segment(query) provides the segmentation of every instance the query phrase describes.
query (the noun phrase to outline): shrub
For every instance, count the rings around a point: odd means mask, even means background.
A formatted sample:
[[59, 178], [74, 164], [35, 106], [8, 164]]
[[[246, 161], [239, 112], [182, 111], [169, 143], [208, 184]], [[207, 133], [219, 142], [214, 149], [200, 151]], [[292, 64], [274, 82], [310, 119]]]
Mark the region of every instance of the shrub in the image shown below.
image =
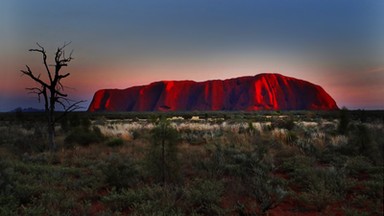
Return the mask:
[[285, 185], [283, 180], [273, 176], [269, 172], [269, 170], [267, 165], [261, 163], [257, 166], [253, 166], [252, 170], [249, 174], [249, 176], [246, 176], [243, 181], [248, 188], [250, 195], [256, 198], [259, 208], [262, 214], [265, 214], [269, 210], [275, 208], [278, 204], [282, 202], [282, 201], [288, 193], [285, 188]]
[[345, 215], [348, 216], [369, 216], [370, 214], [366, 212], [364, 212], [360, 210], [354, 209], [347, 207], [348, 208], [343, 208], [344, 212]]
[[40, 204], [41, 205], [29, 205], [23, 208], [21, 208], [21, 210], [20, 214], [23, 215], [44, 215], [44, 214], [46, 211], [45, 207]]
[[69, 124], [71, 128], [74, 128], [80, 126], [81, 122], [79, 115], [76, 113], [70, 113], [68, 117], [69, 119]]
[[36, 205], [40, 205], [44, 206], [46, 209], [45, 215], [65, 215], [69, 213], [75, 207], [76, 203], [76, 201], [74, 197], [62, 190], [49, 190], [51, 191], [47, 191], [40, 196], [39, 199], [36, 199], [32, 206]]
[[294, 179], [298, 185], [302, 185], [304, 187], [304, 191], [299, 195], [299, 199], [303, 201], [308, 205], [314, 208], [318, 211], [322, 211], [330, 204], [345, 197], [349, 189], [353, 187], [355, 183], [346, 179], [345, 173], [341, 170], [337, 170], [331, 167], [332, 168], [310, 168], [298, 170], [294, 173], [298, 176]]
[[253, 125], [253, 123], [254, 122], [250, 121], [248, 122], [248, 126], [246, 130], [249, 134], [251, 134], [255, 133], [256, 129]]
[[308, 205], [315, 208], [316, 210], [320, 212], [324, 209], [330, 204], [337, 200], [333, 193], [330, 189], [326, 187], [325, 182], [321, 181], [322, 182], [319, 182], [314, 185], [310, 185], [310, 187], [304, 192], [299, 195], [301, 201], [302, 201]]
[[47, 149], [47, 144], [42, 139], [37, 137], [33, 135], [23, 135], [25, 136], [21, 136], [16, 139], [11, 147], [13, 153], [18, 154], [31, 153], [38, 152], [42, 152]]
[[64, 132], [68, 132], [70, 130], [70, 126], [67, 117], [66, 119], [65, 117], [61, 119], [60, 122], [61, 128]]
[[0, 138], [3, 140], [4, 139], [6, 145], [11, 152], [17, 155], [21, 155], [25, 153], [32, 153], [41, 152], [47, 149], [47, 144], [44, 137], [46, 132], [44, 132], [45, 128], [43, 125], [37, 123], [28, 131], [23, 130], [18, 127], [11, 127], [6, 131], [0, 131]]
[[128, 158], [123, 158], [117, 155], [111, 155], [107, 160], [103, 168], [102, 169], [103, 174], [106, 176], [106, 181], [109, 186], [117, 188], [119, 190], [126, 187], [129, 187], [135, 184], [138, 180], [137, 175], [138, 177], [138, 171], [136, 168], [135, 164]]
[[30, 203], [33, 199], [34, 198], [36, 198], [41, 195], [44, 189], [43, 186], [37, 185], [28, 184], [24, 184], [16, 183], [14, 188], [13, 189], [14, 194], [16, 198], [20, 201], [21, 204], [26, 204]]
[[344, 107], [340, 110], [339, 117], [339, 122], [338, 127], [337, 129], [340, 134], [345, 134], [347, 133], [350, 120], [348, 110], [348, 109]]
[[260, 145], [252, 152], [247, 152], [235, 153], [233, 150], [231, 154], [226, 154], [227, 159], [226, 164], [230, 163], [234, 168], [233, 170], [236, 170], [235, 174], [241, 177], [243, 184], [250, 196], [254, 197], [256, 200], [261, 214], [265, 214], [269, 210], [274, 208], [284, 199], [288, 192], [285, 189], [285, 184], [284, 180], [275, 177], [270, 173], [273, 169], [273, 164], [269, 161], [266, 153], [267, 151], [266, 146]]
[[122, 146], [124, 144], [124, 140], [120, 138], [113, 138], [107, 142], [106, 145], [110, 147]]
[[91, 124], [91, 122], [89, 118], [85, 118], [85, 117], [81, 119], [81, 126], [86, 130], [88, 130], [90, 128]]
[[11, 179], [13, 175], [13, 168], [5, 161], [0, 159], [0, 192], [6, 192], [10, 190], [13, 186]]
[[[226, 166], [224, 153], [222, 147], [219, 145], [215, 145], [215, 147], [211, 147], [215, 149], [210, 149], [207, 151], [213, 151], [211, 156], [210, 157], [203, 160], [200, 160], [196, 162], [197, 169], [202, 170], [208, 173], [209, 176], [213, 178], [216, 177], [220, 177], [224, 174], [225, 170], [225, 164]], [[208, 147], [207, 145], [206, 148]]]
[[[77, 129], [73, 129], [70, 133], [65, 139], [65, 143], [69, 144], [73, 144], [75, 143], [79, 144], [83, 146], [87, 146], [92, 143], [96, 143], [102, 141], [103, 139], [102, 135], [97, 130], [86, 130], [82, 128], [75, 128]], [[97, 127], [93, 128], [95, 129]]]
[[357, 125], [356, 132], [354, 132], [354, 136], [352, 136], [349, 147], [353, 148], [354, 147], [356, 154], [360, 154], [365, 156], [371, 160], [374, 164], [382, 164], [383, 159], [381, 157], [379, 146], [372, 138], [371, 134], [368, 128], [364, 125], [360, 124], [361, 125]]
[[211, 180], [205, 179], [206, 180], [197, 179], [192, 182], [191, 188], [187, 192], [187, 197], [188, 201], [197, 214], [208, 215], [221, 215], [223, 212], [219, 204], [224, 188], [222, 182], [218, 181]]
[[286, 136], [286, 142], [290, 144], [296, 142], [298, 140], [298, 136], [295, 132], [291, 131], [288, 131], [287, 135]]
[[104, 136], [101, 131], [99, 127], [95, 126], [94, 125], [92, 129], [94, 134], [102, 139], [104, 139]]
[[315, 161], [314, 159], [307, 156], [299, 155], [298, 155], [288, 158], [283, 162], [282, 163], [280, 168], [284, 171], [289, 172], [291, 177], [297, 177], [296, 172], [300, 173], [301, 170], [309, 169], [310, 167], [314, 165]]
[[18, 215], [17, 210], [17, 209], [19, 205], [19, 201], [15, 198], [13, 194], [6, 193], [0, 192], [0, 215], [8, 215], [6, 216]]
[[180, 207], [182, 203], [179, 202], [183, 200], [183, 191], [178, 188], [163, 186], [155, 185], [151, 187], [144, 187], [136, 190], [132, 189], [124, 189], [120, 191], [113, 190], [107, 195], [102, 198], [102, 202], [114, 210], [120, 211], [128, 209], [132, 211], [131, 215], [183, 215]]
[[366, 193], [368, 197], [372, 198], [374, 200], [383, 200], [384, 197], [383, 194], [384, 185], [382, 177], [381, 179], [375, 180], [373, 180], [365, 181], [363, 184], [367, 189]]
[[290, 116], [286, 118], [281, 118], [277, 119], [272, 122], [272, 127], [275, 128], [279, 128], [283, 129], [292, 130], [294, 128], [295, 124], [293, 119], [294, 118]]
[[360, 156], [356, 156], [358, 157], [349, 157], [345, 164], [344, 163], [345, 168], [349, 175], [353, 176], [354, 177], [358, 177], [360, 173], [368, 171], [369, 168], [373, 166], [372, 165], [368, 160], [367, 158]]

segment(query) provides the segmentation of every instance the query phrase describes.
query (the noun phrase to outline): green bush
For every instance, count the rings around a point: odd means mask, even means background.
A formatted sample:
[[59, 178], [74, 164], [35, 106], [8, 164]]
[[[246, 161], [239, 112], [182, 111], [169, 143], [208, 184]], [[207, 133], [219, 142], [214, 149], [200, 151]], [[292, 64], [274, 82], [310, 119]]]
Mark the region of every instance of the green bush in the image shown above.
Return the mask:
[[355, 157], [349, 157], [345, 164], [344, 165], [346, 170], [350, 176], [357, 177], [358, 177], [360, 173], [367, 172], [370, 167], [372, 167], [372, 165], [367, 158], [366, 158], [362, 156], [359, 156]]
[[329, 205], [337, 200], [337, 199], [331, 190], [325, 185], [326, 183], [322, 181], [318, 183], [310, 185], [308, 189], [304, 192], [299, 195], [299, 199], [306, 204], [320, 212], [326, 208]]
[[0, 215], [9, 216], [18, 215], [17, 211], [18, 207], [20, 204], [13, 194], [0, 192]]
[[[216, 145], [211, 147], [214, 149], [209, 149], [209, 151], [212, 151], [212, 155], [210, 157], [203, 160], [198, 160], [195, 165], [198, 170], [201, 170], [207, 173], [211, 178], [222, 177], [226, 170], [226, 161], [224, 153], [224, 151], [220, 145]], [[206, 146], [207, 149], [210, 146]]]
[[81, 124], [82, 128], [85, 128], [83, 129], [88, 130], [90, 128], [91, 124], [91, 122], [89, 118], [83, 117], [85, 118], [81, 118]]
[[119, 190], [123, 188], [129, 187], [135, 184], [138, 180], [138, 171], [134, 163], [128, 158], [127, 157], [123, 158], [121, 156], [115, 155], [111, 155], [107, 160], [103, 168], [102, 169], [103, 174], [106, 176], [106, 181], [109, 186], [117, 188]]
[[21, 210], [20, 214], [23, 215], [31, 215], [33, 216], [44, 215], [45, 211], [46, 213], [46, 208], [44, 206], [40, 205], [34, 205], [36, 204], [32, 205], [24, 206]]
[[365, 125], [359, 124], [361, 125], [357, 125], [356, 132], [355, 130], [352, 137], [352, 140], [350, 140], [350, 145], [347, 146], [355, 150], [355, 155], [363, 155], [369, 159], [375, 164], [380, 165], [378, 164], [382, 164], [383, 159], [380, 150], [379, 145], [372, 138], [371, 131]]
[[113, 138], [107, 142], [106, 145], [110, 147], [113, 147], [120, 146], [124, 145], [124, 140], [120, 138]]
[[284, 180], [275, 177], [270, 174], [270, 170], [269, 165], [261, 163], [253, 166], [248, 175], [243, 178], [243, 181], [247, 188], [251, 196], [255, 197], [262, 215], [264, 214], [269, 210], [274, 208], [283, 201], [283, 200], [288, 193], [285, 188], [285, 184]]
[[362, 210], [352, 209], [348, 207], [347, 208], [343, 208], [344, 210], [344, 214], [347, 216], [368, 216], [371, 215], [367, 212], [363, 212]]
[[295, 125], [293, 117], [290, 116], [286, 118], [282, 118], [276, 119], [273, 121], [272, 120], [272, 125], [270, 125], [274, 128], [280, 128], [284, 129], [291, 130], [293, 129]]
[[365, 186], [366, 190], [366, 195], [370, 198], [383, 201], [384, 196], [383, 195], [384, 184], [383, 179], [377, 179], [375, 180], [369, 180], [364, 182], [363, 185]]
[[91, 130], [86, 130], [82, 128], [75, 128], [77, 129], [73, 129], [65, 139], [65, 143], [69, 144], [73, 144], [75, 143], [79, 144], [83, 146], [88, 146], [89, 144], [101, 142], [103, 139], [102, 135], [101, 134], [97, 129]]
[[68, 119], [65, 117], [61, 119], [60, 122], [61, 129], [65, 132], [68, 132], [70, 129], [70, 127]]
[[31, 184], [23, 184], [17, 183], [13, 189], [14, 194], [16, 198], [20, 201], [21, 204], [26, 204], [30, 203], [33, 199], [34, 198], [36, 198], [40, 196], [44, 190], [43, 186]]
[[197, 179], [192, 182], [192, 186], [187, 191], [187, 199], [189, 204], [191, 204], [193, 209], [195, 209], [195, 213], [205, 215], [219, 215], [223, 214], [223, 209], [219, 206], [221, 197], [222, 193], [223, 195], [224, 186], [222, 182], [213, 180], [205, 179]]
[[25, 135], [17, 138], [11, 147], [10, 147], [15, 154], [20, 155], [26, 153], [31, 153], [42, 152], [46, 150], [48, 146], [44, 139], [39, 138], [33, 135]]
[[290, 157], [283, 161], [280, 167], [281, 170], [288, 172], [290, 176], [294, 178], [297, 177], [296, 172], [300, 172], [302, 170], [308, 169], [314, 165], [315, 161], [313, 158], [307, 156], [301, 155], [295, 155], [297, 156]]
[[80, 126], [81, 124], [81, 120], [80, 116], [76, 113], [70, 113], [68, 117], [69, 121], [69, 124], [71, 128], [75, 128]]
[[346, 177], [344, 170], [337, 170], [334, 168], [307, 168], [305, 169], [300, 169], [295, 172], [296, 177], [293, 179], [297, 185], [301, 185], [304, 190], [299, 196], [299, 200], [303, 201], [308, 205], [314, 208], [318, 211], [324, 210], [327, 206], [336, 201], [341, 200], [346, 197], [347, 192], [356, 184], [352, 181], [349, 181]]
[[70, 194], [65, 191], [61, 190], [51, 190], [44, 193], [30, 205], [28, 206], [38, 206], [40, 205], [45, 207], [45, 214], [48, 215], [69, 215], [76, 205], [77, 203], [74, 197]]
[[10, 190], [13, 186], [12, 178], [14, 170], [13, 169], [6, 161], [0, 159], [0, 192], [6, 192]]
[[298, 140], [298, 136], [295, 132], [291, 131], [288, 131], [287, 135], [286, 136], [286, 142], [290, 144], [291, 144], [297, 141]]
[[151, 187], [145, 187], [137, 189], [124, 189], [120, 191], [113, 190], [107, 195], [102, 198], [102, 202], [106, 204], [111, 209], [119, 212], [128, 209], [132, 210], [132, 215], [184, 215], [181, 208], [183, 205], [184, 195], [183, 191], [178, 188], [165, 186], [155, 185]]
[[2, 134], [0, 137], [1, 138], [5, 139], [6, 143], [5, 143], [9, 150], [16, 155], [22, 155], [25, 153], [34, 153], [46, 151], [48, 146], [46, 140], [46, 132], [43, 130], [47, 129], [42, 125], [36, 123], [30, 131], [26, 133], [19, 128], [11, 128], [11, 130], [5, 131], [0, 131]]
[[337, 129], [340, 134], [346, 134], [348, 131], [348, 129], [350, 122], [349, 112], [347, 108], [343, 107], [340, 111], [339, 116], [339, 122], [338, 127]]

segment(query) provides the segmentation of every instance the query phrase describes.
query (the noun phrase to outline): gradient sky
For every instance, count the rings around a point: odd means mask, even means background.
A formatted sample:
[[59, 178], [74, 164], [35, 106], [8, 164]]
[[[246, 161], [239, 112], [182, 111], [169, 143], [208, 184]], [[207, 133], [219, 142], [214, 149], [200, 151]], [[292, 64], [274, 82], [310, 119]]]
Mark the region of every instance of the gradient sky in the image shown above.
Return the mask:
[[378, 0], [201, 0], [131, 0], [127, 1], [77, 0], [56, 1], [50, 0], [1, 0], [0, 5], [0, 111], [8, 111], [20, 106], [42, 108], [33, 95], [28, 94], [24, 88], [34, 86], [33, 82], [19, 72], [27, 64], [36, 72], [42, 69], [41, 57], [36, 53], [27, 52], [38, 42], [43, 45], [51, 56], [56, 48], [65, 42], [72, 41], [67, 51], [74, 50], [74, 59], [66, 70], [72, 75], [62, 82], [68, 87], [66, 92], [73, 98], [86, 100], [85, 107], [91, 102], [93, 94], [96, 90], [104, 88], [125, 88], [135, 85], [141, 85], [160, 80], [190, 80], [201, 81], [211, 79], [223, 79], [269, 72], [300, 78], [322, 86], [336, 101], [340, 107], [345, 106], [351, 109], [384, 109], [384, 13], [384, 1]]

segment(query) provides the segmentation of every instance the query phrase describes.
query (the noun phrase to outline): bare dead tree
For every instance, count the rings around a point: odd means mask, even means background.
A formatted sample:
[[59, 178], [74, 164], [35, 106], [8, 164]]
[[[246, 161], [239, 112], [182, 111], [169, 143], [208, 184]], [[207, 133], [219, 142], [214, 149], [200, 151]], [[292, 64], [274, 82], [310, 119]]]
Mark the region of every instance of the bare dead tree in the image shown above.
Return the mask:
[[[45, 72], [42, 73], [46, 75], [42, 77], [40, 72], [37, 76], [27, 64], [26, 66], [26, 70], [21, 70], [22, 75], [26, 75], [37, 83], [38, 87], [26, 88], [29, 92], [37, 95], [40, 103], [42, 96], [44, 103], [44, 110], [47, 115], [48, 141], [50, 150], [53, 151], [57, 150], [57, 146], [55, 140], [55, 125], [58, 120], [68, 113], [80, 108], [79, 104], [85, 101], [74, 101], [68, 98], [68, 95], [64, 93], [64, 87], [61, 82], [64, 78], [68, 77], [71, 73], [62, 73], [62, 68], [67, 67], [69, 62], [74, 59], [72, 57], [72, 51], [67, 57], [65, 53], [65, 48], [71, 43], [66, 43], [62, 46], [57, 48], [54, 58], [54, 65], [48, 65], [47, 53], [43, 46], [37, 43], [38, 48], [28, 50], [32, 52], [36, 52], [41, 54]], [[63, 110], [60, 116], [55, 117], [56, 104], [61, 106]]]

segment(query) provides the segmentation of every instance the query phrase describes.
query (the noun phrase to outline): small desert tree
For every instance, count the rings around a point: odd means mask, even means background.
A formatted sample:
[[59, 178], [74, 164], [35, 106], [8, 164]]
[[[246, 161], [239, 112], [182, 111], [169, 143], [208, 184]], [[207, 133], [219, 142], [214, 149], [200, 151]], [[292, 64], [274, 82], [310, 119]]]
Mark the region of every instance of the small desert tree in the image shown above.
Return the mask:
[[344, 107], [340, 110], [339, 117], [338, 132], [341, 134], [347, 134], [348, 130], [349, 122], [350, 122], [348, 110], [346, 107]]
[[154, 176], [164, 185], [170, 182], [175, 182], [179, 176], [179, 164], [177, 156], [177, 144], [179, 137], [177, 130], [172, 127], [168, 121], [164, 119], [160, 119], [155, 126], [151, 131], [152, 139], [152, 144], [147, 156], [148, 164], [150, 173]]
[[[46, 75], [41, 77], [41, 73], [37, 74], [32, 71], [30, 67], [26, 64], [26, 69], [21, 71], [23, 75], [26, 75], [37, 83], [38, 87], [26, 88], [32, 93], [37, 95], [40, 103], [42, 96], [44, 103], [44, 109], [47, 116], [47, 127], [49, 147], [51, 151], [55, 151], [57, 148], [55, 141], [55, 123], [63, 116], [67, 113], [75, 110], [79, 108], [79, 104], [85, 101], [73, 101], [69, 99], [67, 94], [64, 93], [64, 87], [61, 82], [64, 78], [68, 77], [71, 73], [62, 73], [63, 67], [67, 67], [69, 62], [74, 59], [72, 57], [72, 51], [67, 57], [65, 53], [65, 48], [71, 43], [66, 43], [62, 46], [57, 48], [54, 57], [54, 64], [48, 64], [47, 53], [43, 46], [37, 43], [38, 48], [28, 50], [32, 52], [36, 52], [41, 54], [45, 72], [42, 73]], [[55, 112], [57, 103], [64, 109], [60, 117], [55, 118]]]

